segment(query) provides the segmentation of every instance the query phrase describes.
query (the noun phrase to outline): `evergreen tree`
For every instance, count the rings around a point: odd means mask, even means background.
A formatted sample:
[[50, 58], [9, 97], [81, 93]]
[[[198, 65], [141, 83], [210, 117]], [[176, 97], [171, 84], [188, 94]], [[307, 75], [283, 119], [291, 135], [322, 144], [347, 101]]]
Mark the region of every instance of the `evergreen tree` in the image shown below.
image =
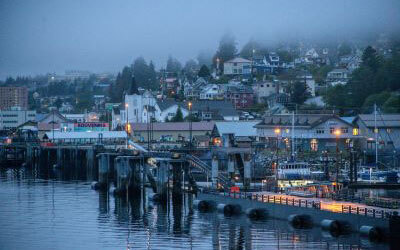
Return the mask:
[[179, 72], [182, 70], [182, 66], [180, 62], [176, 59], [171, 56], [170, 55], [167, 61], [167, 65], [166, 68], [167, 72], [181, 73]]
[[237, 53], [235, 38], [232, 33], [227, 33], [221, 38], [218, 49], [213, 59], [213, 63], [216, 67], [217, 59], [219, 60], [219, 67], [223, 72], [223, 68], [224, 62], [234, 58]]
[[207, 66], [206, 65], [202, 65], [198, 73], [199, 78], [200, 77], [207, 78], [210, 76], [210, 72]]
[[171, 121], [174, 122], [180, 122], [184, 121], [183, 114], [181, 109], [179, 105], [176, 113], [174, 117], [173, 117]]
[[378, 69], [381, 63], [380, 58], [377, 53], [375, 49], [370, 46], [368, 46], [364, 51], [362, 58], [362, 65], [370, 68], [373, 72], [377, 72]]
[[295, 103], [301, 105], [305, 102], [310, 95], [306, 83], [301, 81], [296, 81], [298, 82], [294, 82], [290, 87], [290, 98], [292, 103]]

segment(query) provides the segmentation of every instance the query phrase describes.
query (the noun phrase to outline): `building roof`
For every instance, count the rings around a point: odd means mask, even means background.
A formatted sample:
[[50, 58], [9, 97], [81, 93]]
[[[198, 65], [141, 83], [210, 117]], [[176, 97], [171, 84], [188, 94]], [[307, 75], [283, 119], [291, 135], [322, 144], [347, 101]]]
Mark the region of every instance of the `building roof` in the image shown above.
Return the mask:
[[161, 111], [162, 111], [169, 108], [170, 107], [174, 105], [179, 105], [179, 103], [173, 99], [162, 99], [157, 101], [157, 105], [158, 105]]
[[231, 102], [227, 101], [209, 100], [200, 100], [202, 101], [197, 101], [193, 102], [193, 105], [192, 110], [195, 111], [202, 111], [200, 112], [209, 111], [216, 111], [219, 115], [224, 116], [238, 116], [237, 112], [234, 108]]
[[[189, 131], [189, 122], [159, 122], [155, 123], [151, 123], [153, 124], [153, 131]], [[192, 122], [192, 130], [195, 131], [212, 131], [213, 128], [215, 124], [215, 122]], [[148, 123], [131, 123], [131, 127], [133, 131], [147, 131], [148, 127]]]
[[347, 73], [350, 71], [344, 68], [338, 68], [336, 69], [331, 70], [333, 71], [328, 72], [328, 74], [331, 73]]
[[[312, 128], [330, 119], [336, 119], [341, 121], [351, 126], [354, 126], [336, 115], [330, 114], [296, 114], [295, 117], [295, 121], [294, 125], [301, 127], [310, 127]], [[254, 127], [259, 128], [266, 127], [287, 126], [292, 126], [292, 115], [271, 115], [264, 118], [265, 119]]]
[[221, 137], [224, 134], [234, 134], [234, 136], [241, 136], [239, 137], [248, 136], [257, 136], [257, 131], [255, 127], [254, 126], [261, 122], [258, 120], [259, 121], [253, 120], [255, 121], [234, 121], [216, 122], [215, 125], [218, 132]]
[[[377, 127], [400, 127], [400, 114], [386, 114], [380, 115], [382, 114], [377, 114], [377, 124], [376, 122]], [[374, 114], [362, 114], [357, 116], [356, 121], [360, 120], [368, 127], [375, 127], [375, 118]]]
[[199, 142], [205, 142], [210, 141], [210, 136], [208, 135], [195, 135], [194, 137], [193, 135], [193, 140], [195, 140]]
[[54, 139], [58, 140], [59, 139], [98, 139], [101, 133], [103, 139], [116, 138], [126, 138], [128, 134], [124, 131], [102, 131], [82, 132], [66, 132], [54, 131], [54, 132], [48, 132], [44, 135], [47, 135], [47, 138], [52, 139], [53, 139], [53, 133], [54, 133]]
[[240, 57], [235, 57], [237, 58], [234, 58], [225, 62], [226, 63], [251, 63], [251, 61]]

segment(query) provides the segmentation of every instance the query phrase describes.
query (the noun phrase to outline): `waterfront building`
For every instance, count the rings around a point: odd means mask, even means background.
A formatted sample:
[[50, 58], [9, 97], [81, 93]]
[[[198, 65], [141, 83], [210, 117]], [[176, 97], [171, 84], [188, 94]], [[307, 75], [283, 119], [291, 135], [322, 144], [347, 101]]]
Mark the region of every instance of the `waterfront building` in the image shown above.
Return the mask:
[[32, 110], [25, 110], [18, 108], [11, 108], [13, 109], [5, 110], [0, 110], [0, 129], [3, 130], [15, 129], [19, 126], [27, 122], [28, 121], [36, 121], [36, 111]]
[[[157, 122], [152, 124], [152, 129], [153, 139], [158, 142], [182, 142], [189, 141], [190, 135], [190, 122], [167, 122], [163, 123]], [[149, 129], [148, 123], [131, 123], [132, 133], [132, 137], [137, 141], [143, 142], [147, 142], [148, 135]], [[192, 122], [192, 135], [193, 137], [197, 136], [210, 135], [214, 127], [215, 123], [213, 122]]]
[[77, 144], [98, 143], [118, 143], [123, 144], [126, 142], [127, 134], [125, 131], [103, 131], [81, 132], [67, 132], [55, 131], [53, 132], [46, 132], [43, 137], [43, 140], [49, 140], [55, 143], [72, 144]]
[[[385, 162], [391, 165], [396, 165], [396, 159], [400, 151], [400, 114], [376, 114], [376, 124], [375, 121], [375, 114], [360, 114], [355, 119], [353, 123], [357, 126], [360, 139], [360, 145], [364, 155], [363, 163], [375, 162], [376, 147], [376, 143], [378, 143], [379, 162]], [[375, 129], [376, 135], [374, 132]]]
[[226, 121], [216, 122], [212, 132], [212, 141], [213, 145], [218, 146], [229, 147], [240, 145], [247, 144], [249, 143], [244, 143], [250, 141], [250, 143], [257, 140], [257, 130], [254, 126], [261, 122], [256, 120], [254, 121]]
[[[294, 116], [294, 126], [292, 125], [293, 115], [270, 115], [265, 117], [264, 120], [255, 126], [257, 130], [257, 134], [261, 141], [265, 142], [272, 147], [283, 147], [290, 148], [291, 142], [291, 138], [293, 137], [295, 141], [296, 150], [313, 151], [318, 151], [325, 150], [334, 151], [337, 145], [341, 149], [350, 147], [359, 138], [357, 126], [354, 125], [336, 115], [316, 114], [298, 114]], [[294, 128], [294, 132], [292, 135], [292, 128]]]
[[8, 87], [0, 87], [0, 110], [10, 109], [14, 107], [19, 107], [25, 111], [28, 107], [28, 91], [26, 87], [10, 87], [6, 86]]

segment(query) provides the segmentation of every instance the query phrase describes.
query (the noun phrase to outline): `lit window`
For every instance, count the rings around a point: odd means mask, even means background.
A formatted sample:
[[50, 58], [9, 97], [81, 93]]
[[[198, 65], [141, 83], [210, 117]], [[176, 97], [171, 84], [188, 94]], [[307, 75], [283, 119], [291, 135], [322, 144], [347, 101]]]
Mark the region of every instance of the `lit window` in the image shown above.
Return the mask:
[[379, 131], [377, 127], [375, 130], [374, 128], [374, 133], [377, 133], [375, 134], [379, 133]]
[[357, 128], [353, 128], [353, 135], [355, 136], [359, 135], [359, 129]]
[[317, 139], [312, 139], [310, 144], [312, 152], [313, 151], [318, 151], [318, 143]]

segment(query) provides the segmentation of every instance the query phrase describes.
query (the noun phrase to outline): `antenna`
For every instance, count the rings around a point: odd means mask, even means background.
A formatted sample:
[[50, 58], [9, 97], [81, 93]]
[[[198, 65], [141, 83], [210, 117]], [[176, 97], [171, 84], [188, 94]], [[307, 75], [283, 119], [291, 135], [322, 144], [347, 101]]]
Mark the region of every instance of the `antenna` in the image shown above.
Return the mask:
[[292, 147], [291, 145], [292, 153], [292, 159], [294, 162], [295, 154], [295, 148], [294, 135], [294, 131], [295, 115], [293, 110], [292, 113], [292, 135], [291, 133], [292, 137]]
[[377, 121], [377, 106], [375, 102], [374, 107], [374, 125], [375, 141], [375, 159], [376, 167], [378, 167], [378, 138]]

